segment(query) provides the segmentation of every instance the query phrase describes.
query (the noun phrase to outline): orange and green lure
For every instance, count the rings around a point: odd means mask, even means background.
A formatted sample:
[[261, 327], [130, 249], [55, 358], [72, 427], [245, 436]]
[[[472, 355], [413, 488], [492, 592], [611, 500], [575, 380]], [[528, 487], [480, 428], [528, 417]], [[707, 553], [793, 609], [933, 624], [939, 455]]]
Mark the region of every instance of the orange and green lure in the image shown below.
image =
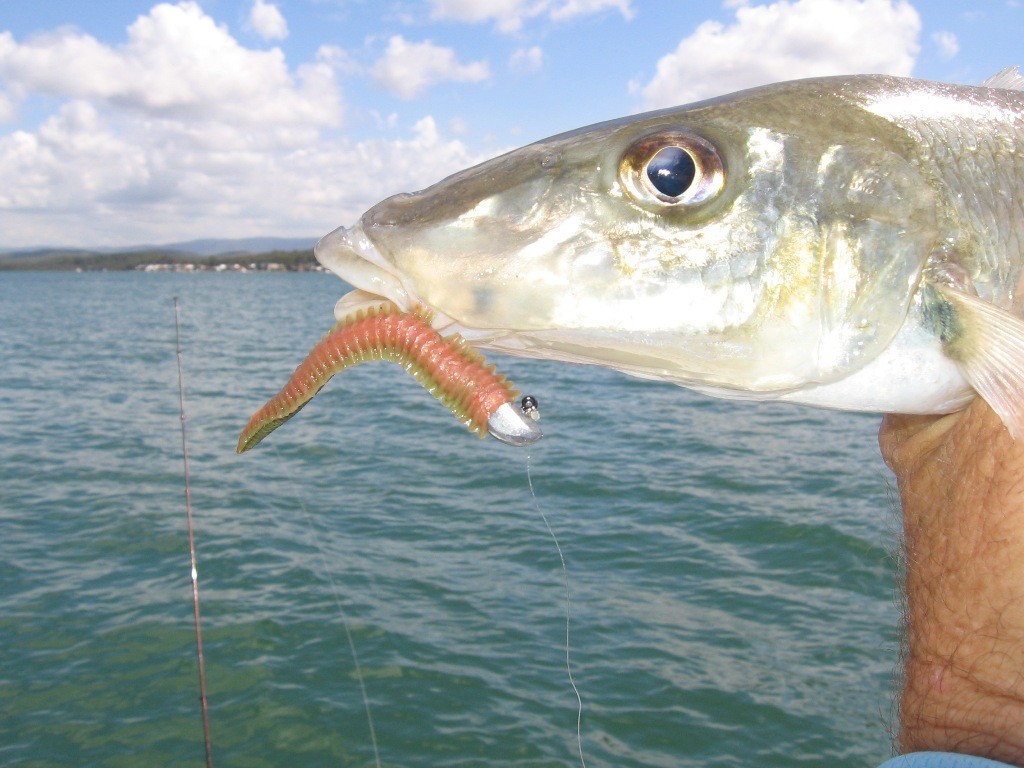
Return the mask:
[[[236, 450], [241, 453], [253, 447], [307, 404], [333, 376], [349, 367], [373, 360], [385, 360], [399, 363], [426, 389], [450, 409], [454, 415], [472, 431], [484, 438], [489, 432], [505, 442], [527, 444], [540, 438], [540, 431], [519, 414], [513, 414], [513, 431], [526, 431], [526, 437], [518, 440], [507, 440], [503, 427], [496, 428], [494, 417], [518, 395], [513, 386], [459, 336], [444, 338], [430, 325], [431, 313], [419, 308], [408, 314], [386, 302], [366, 311], [362, 310], [344, 319], [325, 335], [293, 373], [287, 385], [254, 414], [240, 436]], [[508, 408], [498, 418], [509, 415]]]

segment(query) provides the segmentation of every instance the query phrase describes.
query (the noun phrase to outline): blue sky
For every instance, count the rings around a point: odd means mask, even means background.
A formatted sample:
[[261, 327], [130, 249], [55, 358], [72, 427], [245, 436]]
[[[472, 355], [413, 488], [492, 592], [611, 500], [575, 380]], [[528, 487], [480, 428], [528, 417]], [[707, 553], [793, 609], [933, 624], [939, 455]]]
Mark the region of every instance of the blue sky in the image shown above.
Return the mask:
[[164, 3], [109, 0], [103, 3], [3, 0], [0, 17], [0, 249], [45, 245], [96, 246], [258, 235], [315, 236], [352, 221], [368, 206], [393, 192], [414, 190], [498, 152], [576, 126], [777, 80], [824, 74], [880, 72], [966, 83], [977, 82], [1005, 66], [1023, 63], [1024, 10], [1019, 0], [803, 0], [698, 2], [655, 0], [206, 0]]

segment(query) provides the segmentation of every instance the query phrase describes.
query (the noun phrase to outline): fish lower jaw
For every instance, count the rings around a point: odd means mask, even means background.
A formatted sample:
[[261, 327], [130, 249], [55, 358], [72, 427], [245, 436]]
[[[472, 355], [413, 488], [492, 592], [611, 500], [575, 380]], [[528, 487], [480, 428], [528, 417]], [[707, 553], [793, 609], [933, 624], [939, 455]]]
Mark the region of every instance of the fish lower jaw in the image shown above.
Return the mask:
[[411, 298], [406, 292], [396, 296], [371, 293], [358, 288], [343, 295], [337, 302], [334, 309], [336, 321], [341, 322], [359, 312], [379, 307], [383, 303], [390, 303], [403, 312], [410, 313], [419, 311], [435, 330], [442, 332], [459, 332], [461, 328], [454, 319], [427, 304]]
[[[520, 335], [515, 329], [468, 324], [456, 314], [450, 314], [430, 301], [411, 291], [370, 292], [358, 288], [342, 296], [335, 305], [335, 317], [340, 322], [357, 311], [370, 309], [386, 301], [403, 312], [420, 314], [436, 331], [446, 336], [457, 335], [473, 346], [492, 351], [516, 354], [505, 349], [502, 342], [510, 338], [515, 339]], [[527, 353], [519, 355], [529, 357], [535, 356]]]

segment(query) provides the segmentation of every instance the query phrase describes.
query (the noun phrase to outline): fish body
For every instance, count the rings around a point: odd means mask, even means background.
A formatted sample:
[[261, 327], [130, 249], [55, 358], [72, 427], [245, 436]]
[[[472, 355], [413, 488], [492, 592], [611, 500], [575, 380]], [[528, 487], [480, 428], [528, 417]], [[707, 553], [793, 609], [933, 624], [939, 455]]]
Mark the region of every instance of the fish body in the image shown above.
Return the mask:
[[451, 176], [423, 191], [390, 197], [367, 211], [356, 225], [327, 234], [315, 248], [318, 260], [357, 289], [338, 302], [337, 317], [385, 298], [407, 312], [420, 305], [432, 310], [435, 328], [455, 330], [475, 346], [521, 356], [606, 366], [635, 376], [669, 381], [722, 397], [787, 401], [848, 410], [937, 414], [961, 408], [978, 392], [992, 404], [1015, 436], [1024, 436], [1024, 277], [1024, 80], [1013, 68], [975, 87], [873, 75], [821, 78], [774, 84], [682, 107], [601, 123], [542, 140]]

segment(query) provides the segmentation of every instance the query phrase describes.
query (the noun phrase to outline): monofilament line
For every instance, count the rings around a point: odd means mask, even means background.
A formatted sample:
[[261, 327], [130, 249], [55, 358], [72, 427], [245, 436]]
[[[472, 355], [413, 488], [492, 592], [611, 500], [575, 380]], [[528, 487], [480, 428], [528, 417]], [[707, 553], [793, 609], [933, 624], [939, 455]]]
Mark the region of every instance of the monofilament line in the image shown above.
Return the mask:
[[[368, 726], [376, 768], [382, 768], [372, 715], [365, 683], [354, 640], [342, 604], [338, 589], [328, 564], [323, 546], [313, 527], [312, 517], [301, 497], [295, 496], [303, 513], [310, 536], [316, 547], [320, 562], [321, 571], [326, 575], [338, 614], [340, 618], [347, 641], [361, 695]], [[280, 452], [273, 446], [276, 455], [280, 458]]]
[[566, 669], [569, 681], [578, 703], [577, 720], [577, 741], [578, 751], [582, 768], [586, 768], [582, 744], [582, 732], [581, 727], [583, 706], [581, 696], [573, 677], [570, 655], [570, 629], [571, 607], [570, 587], [567, 567], [563, 552], [556, 535], [538, 501], [532, 480], [531, 463], [531, 456], [527, 452], [526, 463], [528, 485], [535, 509], [541, 517], [549, 534], [555, 545], [561, 565], [565, 590], [565, 659]]
[[184, 473], [185, 495], [188, 540], [190, 553], [190, 575], [192, 588], [200, 697], [205, 749], [206, 763], [208, 768], [213, 768], [212, 746], [209, 720], [201, 626], [197, 562], [190, 489], [189, 455], [186, 424], [179, 308], [178, 297], [173, 297], [176, 338], [176, 351], [179, 393], [179, 405]]

